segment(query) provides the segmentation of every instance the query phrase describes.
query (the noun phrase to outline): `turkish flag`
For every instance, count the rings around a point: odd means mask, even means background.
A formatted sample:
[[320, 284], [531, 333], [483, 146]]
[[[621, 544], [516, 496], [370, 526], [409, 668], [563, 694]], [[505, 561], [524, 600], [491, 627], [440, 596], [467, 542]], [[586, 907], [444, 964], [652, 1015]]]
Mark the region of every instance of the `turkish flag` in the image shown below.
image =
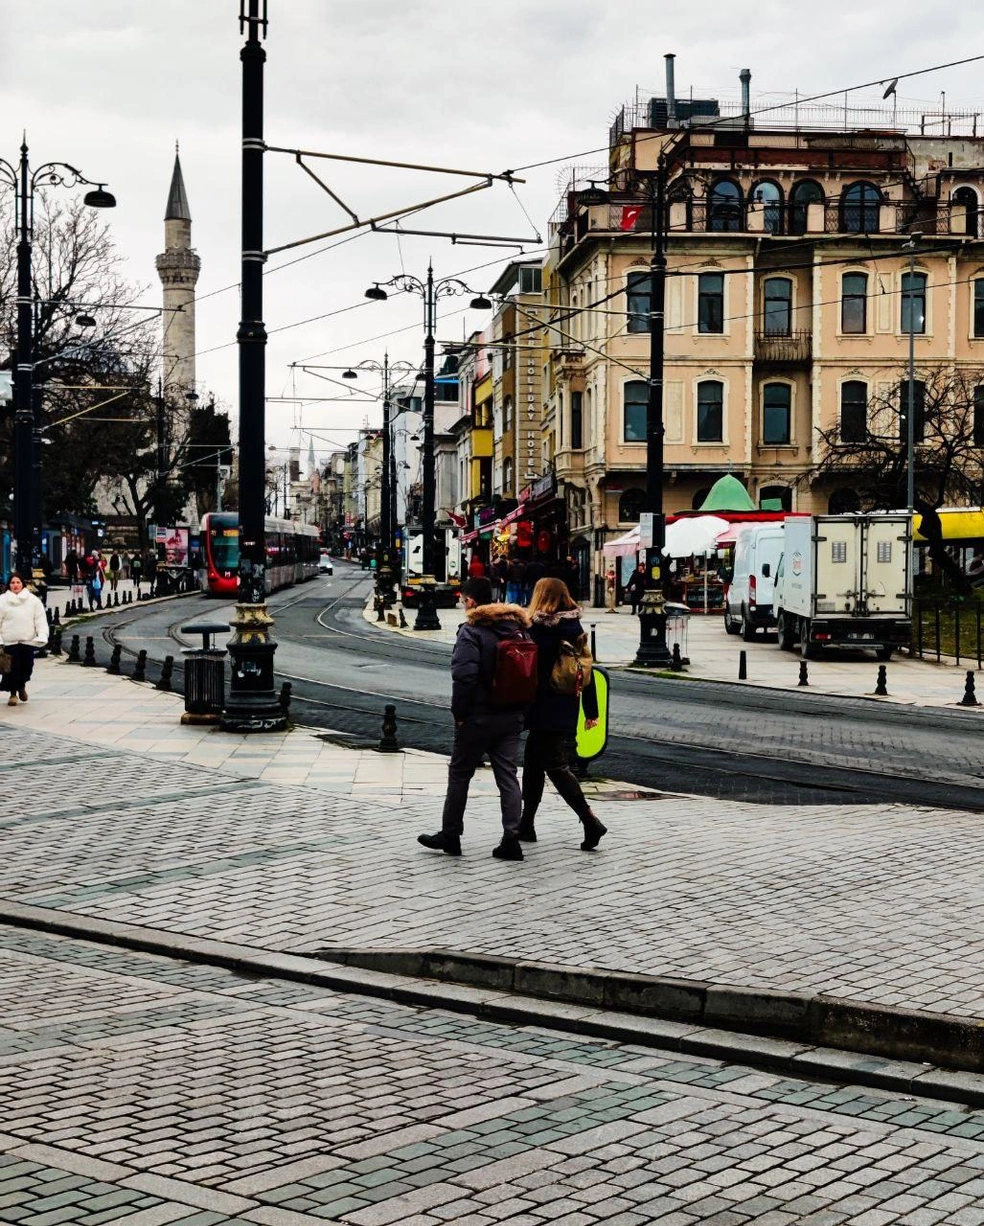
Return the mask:
[[621, 210], [620, 229], [623, 231], [633, 230], [643, 209], [642, 205], [632, 205], [628, 206], [623, 206]]

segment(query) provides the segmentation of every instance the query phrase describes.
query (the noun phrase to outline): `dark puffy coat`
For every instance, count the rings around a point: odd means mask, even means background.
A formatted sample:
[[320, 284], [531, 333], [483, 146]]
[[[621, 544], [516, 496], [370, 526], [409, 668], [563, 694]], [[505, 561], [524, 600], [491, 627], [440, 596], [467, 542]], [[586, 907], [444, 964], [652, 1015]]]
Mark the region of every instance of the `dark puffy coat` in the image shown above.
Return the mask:
[[577, 727], [579, 708], [582, 701], [586, 718], [597, 718], [599, 714], [594, 674], [580, 698], [555, 691], [550, 684], [550, 675], [560, 653], [561, 641], [575, 642], [583, 632], [577, 609], [536, 619], [530, 625], [530, 634], [538, 648], [538, 666], [539, 682], [536, 700], [527, 715], [526, 726], [531, 730], [569, 733], [573, 735]]
[[452, 682], [452, 713], [456, 722], [489, 710], [503, 710], [490, 707], [490, 693], [496, 665], [498, 643], [504, 639], [511, 638], [528, 629], [528, 620], [522, 607], [509, 604], [488, 604], [472, 608], [459, 628], [452, 656], [451, 668]]

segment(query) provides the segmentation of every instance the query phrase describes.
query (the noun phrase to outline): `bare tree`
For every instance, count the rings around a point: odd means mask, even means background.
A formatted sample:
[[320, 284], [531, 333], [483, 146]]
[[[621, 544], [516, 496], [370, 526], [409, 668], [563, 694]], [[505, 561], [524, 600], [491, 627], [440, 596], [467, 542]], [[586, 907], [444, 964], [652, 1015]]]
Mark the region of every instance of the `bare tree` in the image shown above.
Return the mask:
[[[940, 365], [920, 370], [914, 386], [914, 508], [921, 517], [921, 529], [932, 561], [963, 593], [970, 590], [965, 575], [946, 550], [938, 510], [945, 505], [980, 505], [984, 496], [984, 370]], [[817, 463], [810, 480], [837, 479], [856, 493], [861, 510], [896, 510], [907, 505], [907, 473], [908, 374], [902, 370], [893, 381], [880, 384], [880, 390], [854, 416], [847, 413], [830, 429], [820, 431]]]

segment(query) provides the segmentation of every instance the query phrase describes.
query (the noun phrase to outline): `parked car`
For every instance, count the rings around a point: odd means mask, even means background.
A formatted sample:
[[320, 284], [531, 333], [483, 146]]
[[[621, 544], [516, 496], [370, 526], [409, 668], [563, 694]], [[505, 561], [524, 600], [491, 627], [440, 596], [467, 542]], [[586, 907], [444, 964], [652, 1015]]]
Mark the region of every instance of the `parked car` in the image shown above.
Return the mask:
[[330, 555], [327, 551], [322, 551], [319, 560], [319, 573], [333, 575], [333, 563]]
[[752, 641], [757, 630], [774, 628], [776, 624], [773, 603], [773, 593], [777, 565], [783, 550], [784, 530], [782, 521], [745, 525], [737, 533], [734, 556], [733, 575], [725, 599], [724, 617], [725, 629], [730, 634], [741, 634], [745, 642]]

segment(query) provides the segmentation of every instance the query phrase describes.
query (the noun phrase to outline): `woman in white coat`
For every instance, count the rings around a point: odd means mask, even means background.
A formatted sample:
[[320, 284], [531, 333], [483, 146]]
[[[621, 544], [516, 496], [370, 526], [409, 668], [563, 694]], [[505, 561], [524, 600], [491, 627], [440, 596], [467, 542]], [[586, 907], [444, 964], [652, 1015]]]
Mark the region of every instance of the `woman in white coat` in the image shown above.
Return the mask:
[[16, 706], [19, 700], [25, 703], [28, 699], [26, 685], [32, 674], [35, 648], [45, 646], [48, 638], [48, 628], [44, 608], [38, 597], [28, 590], [19, 575], [11, 574], [8, 584], [8, 590], [0, 596], [0, 643], [11, 659], [11, 670], [0, 678], [0, 688], [9, 692], [8, 706]]

